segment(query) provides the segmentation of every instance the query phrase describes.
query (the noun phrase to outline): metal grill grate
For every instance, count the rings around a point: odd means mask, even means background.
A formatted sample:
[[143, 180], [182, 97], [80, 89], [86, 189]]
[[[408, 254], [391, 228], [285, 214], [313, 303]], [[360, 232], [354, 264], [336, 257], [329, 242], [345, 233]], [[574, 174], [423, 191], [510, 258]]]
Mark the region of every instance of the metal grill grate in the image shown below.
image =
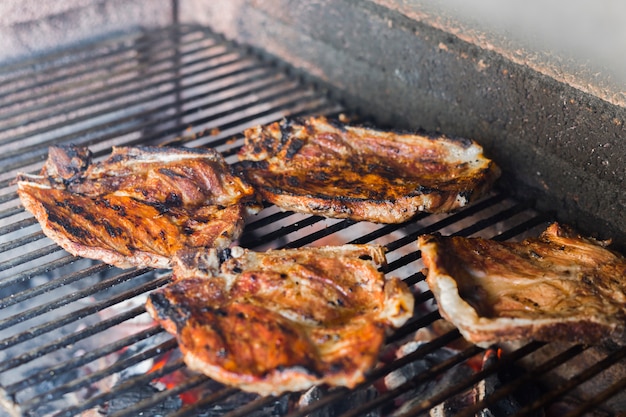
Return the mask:
[[[484, 350], [464, 343], [456, 330], [446, 328], [422, 279], [420, 257], [414, 244], [418, 235], [433, 232], [509, 240], [537, 234], [551, 218], [499, 191], [453, 215], [423, 215], [403, 225], [378, 225], [295, 214], [268, 206], [248, 224], [240, 245], [257, 250], [308, 245], [379, 242], [388, 248], [388, 272], [416, 286], [417, 316], [387, 340], [387, 352], [417, 337], [421, 342], [404, 356], [384, 360], [356, 390], [320, 388], [279, 397], [257, 397], [216, 383], [203, 376], [189, 373], [176, 353], [176, 342], [149, 319], [142, 306], [147, 293], [169, 282], [169, 271], [121, 270], [69, 255], [43, 235], [37, 223], [20, 205], [12, 182], [17, 172], [38, 172], [47, 155], [48, 145], [71, 142], [89, 146], [97, 157], [106, 155], [114, 144], [175, 144], [216, 147], [232, 162], [242, 140], [240, 133], [247, 127], [302, 114], [335, 114], [345, 110], [323, 92], [292, 77], [288, 70], [263, 59], [199, 26], [179, 26], [150, 31], [136, 29], [97, 41], [0, 67], [0, 263], [0, 415], [109, 416], [164, 415], [181, 416], [250, 415], [330, 416], [423, 415], [608, 415], [626, 405], [614, 397], [626, 388], [626, 348], [590, 355], [592, 348], [534, 343], [509, 348], [493, 363], [477, 369], [475, 363], [486, 359]], [[582, 361], [586, 364], [563, 381], [554, 383], [557, 372]], [[471, 392], [487, 385], [486, 394], [470, 404], [456, 405]], [[572, 393], [600, 386], [586, 399], [577, 404]], [[402, 382], [392, 386], [382, 381], [402, 372]], [[610, 383], [598, 383], [617, 371]]]

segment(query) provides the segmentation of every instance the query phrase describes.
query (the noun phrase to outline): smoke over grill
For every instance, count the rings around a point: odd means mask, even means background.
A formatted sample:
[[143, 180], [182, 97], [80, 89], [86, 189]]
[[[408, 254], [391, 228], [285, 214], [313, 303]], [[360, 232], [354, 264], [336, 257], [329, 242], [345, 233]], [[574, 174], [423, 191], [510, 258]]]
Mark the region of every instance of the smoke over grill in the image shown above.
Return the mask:
[[421, 271], [423, 267], [414, 242], [420, 234], [438, 232], [448, 235], [481, 236], [500, 240], [519, 239], [539, 233], [552, 218], [552, 214], [535, 210], [531, 201], [519, 201], [501, 190], [452, 215], [424, 215], [401, 225], [380, 225], [283, 212], [270, 205], [250, 220], [239, 244], [255, 250], [325, 244], [378, 243], [387, 247], [389, 264], [384, 273], [400, 277], [415, 289], [416, 316], [387, 340], [378, 365], [356, 390], [319, 388], [277, 397], [260, 397], [218, 384], [187, 369], [178, 355], [176, 342], [150, 319], [143, 308], [147, 293], [170, 282], [170, 272], [137, 269], [121, 270], [67, 254], [43, 235], [36, 221], [20, 206], [13, 181], [17, 172], [38, 172], [51, 144], [70, 143], [89, 146], [97, 157], [105, 156], [113, 145], [166, 144], [215, 147], [231, 162], [242, 141], [243, 129], [288, 117], [315, 114], [334, 115], [350, 111], [320, 88], [293, 77], [288, 70], [223, 39], [204, 27], [178, 26], [155, 30], [131, 31], [87, 44], [0, 68], [0, 94], [6, 104], [0, 111], [0, 400], [3, 414], [14, 416], [134, 416], [139, 415], [206, 416], [280, 415], [299, 416], [413, 415], [548, 416], [611, 415], [625, 408], [626, 348], [607, 350], [590, 347], [533, 343], [484, 350], [468, 344], [440, 318]]

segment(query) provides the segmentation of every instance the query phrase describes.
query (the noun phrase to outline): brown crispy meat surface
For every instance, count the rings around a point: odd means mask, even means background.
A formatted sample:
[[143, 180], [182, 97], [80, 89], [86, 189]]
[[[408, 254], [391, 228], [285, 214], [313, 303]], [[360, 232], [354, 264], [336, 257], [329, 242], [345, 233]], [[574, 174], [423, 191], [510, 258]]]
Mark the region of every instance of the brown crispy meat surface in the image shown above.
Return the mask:
[[626, 258], [603, 247], [605, 243], [580, 236], [570, 229], [554, 223], [538, 237], [518, 242], [499, 242], [479, 238], [443, 237], [436, 235], [419, 236], [418, 244], [425, 265], [428, 269], [427, 282], [434, 294], [442, 315], [456, 326], [467, 340], [483, 346], [513, 340], [567, 341], [592, 344], [609, 342], [626, 345]]
[[48, 160], [39, 175], [18, 174], [18, 191], [22, 204], [37, 218], [45, 234], [73, 255], [97, 259], [120, 267], [141, 266], [160, 268], [169, 267], [171, 259], [177, 251], [190, 248], [225, 248], [242, 233], [249, 202], [254, 194], [253, 189], [231, 173], [223, 158], [216, 151], [203, 149], [144, 147], [116, 147], [108, 159], [93, 163], [89, 149], [70, 145], [50, 148]]
[[174, 283], [151, 293], [147, 305], [148, 312], [177, 338], [187, 366], [221, 382], [264, 395], [303, 390], [315, 384], [326, 384], [354, 387], [376, 363], [379, 351], [390, 328], [400, 326], [413, 314], [413, 295], [400, 279], [386, 280], [377, 267], [386, 261], [382, 247], [363, 245], [281, 250], [258, 253], [235, 247], [227, 252], [232, 256], [221, 265], [215, 251], [201, 254], [191, 252], [174, 267]]
[[284, 209], [326, 216], [384, 223], [399, 223], [409, 219], [421, 211], [437, 213], [453, 211], [477, 199], [490, 189], [500, 173], [498, 166], [483, 156], [481, 147], [473, 141], [442, 136], [432, 137], [416, 134], [403, 134], [345, 125], [330, 121], [323, 117], [311, 117], [303, 120], [284, 121], [245, 130], [245, 144], [239, 154], [239, 169], [248, 181], [255, 186], [262, 197]]

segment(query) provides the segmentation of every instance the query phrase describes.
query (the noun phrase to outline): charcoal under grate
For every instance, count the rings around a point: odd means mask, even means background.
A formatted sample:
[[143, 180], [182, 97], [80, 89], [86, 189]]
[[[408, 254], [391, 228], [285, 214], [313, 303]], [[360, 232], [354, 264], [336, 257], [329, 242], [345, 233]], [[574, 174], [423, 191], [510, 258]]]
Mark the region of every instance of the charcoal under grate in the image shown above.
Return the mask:
[[261, 397], [221, 385], [187, 369], [178, 355], [175, 341], [149, 318], [143, 307], [148, 292], [169, 282], [170, 272], [141, 269], [122, 270], [97, 262], [70, 256], [42, 234], [39, 224], [20, 205], [13, 182], [17, 172], [39, 172], [50, 145], [68, 143], [90, 146], [97, 158], [108, 154], [112, 145], [175, 145], [215, 147], [232, 163], [242, 142], [241, 132], [248, 127], [289, 117], [311, 114], [335, 115], [347, 111], [322, 89], [303, 82], [285, 66], [278, 65], [247, 48], [228, 42], [204, 27], [177, 26], [154, 30], [137, 29], [0, 67], [0, 345], [0, 416], [124, 416], [149, 415], [192, 416], [379, 416], [383, 415], [540, 416], [613, 415], [626, 407], [622, 394], [626, 387], [626, 350], [600, 351], [591, 347], [535, 343], [484, 350], [463, 342], [458, 332], [441, 320], [421, 272], [422, 266], [415, 242], [418, 235], [432, 232], [507, 240], [536, 235], [552, 218], [498, 190], [462, 211], [449, 215], [422, 215], [402, 225], [380, 225], [283, 212], [270, 205], [248, 222], [240, 245], [256, 250], [326, 244], [379, 243], [387, 247], [389, 264], [385, 272], [402, 278], [416, 289], [416, 316], [386, 341], [379, 366], [354, 390], [320, 387], [276, 397]]

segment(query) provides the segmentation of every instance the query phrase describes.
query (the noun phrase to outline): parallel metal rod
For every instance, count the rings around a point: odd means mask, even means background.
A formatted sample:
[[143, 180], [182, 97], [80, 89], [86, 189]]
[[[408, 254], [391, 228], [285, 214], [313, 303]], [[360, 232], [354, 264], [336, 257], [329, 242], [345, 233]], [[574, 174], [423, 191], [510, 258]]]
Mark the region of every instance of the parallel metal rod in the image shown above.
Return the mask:
[[25, 379], [14, 383], [6, 387], [7, 392], [14, 394], [41, 383], [50, 380], [52, 376], [59, 378], [64, 375], [106, 356], [119, 351], [139, 342], [151, 338], [164, 332], [160, 326], [153, 326], [153, 327], [140, 331], [134, 334], [117, 340], [112, 343], [103, 346], [97, 349], [89, 351], [82, 355], [78, 356], [29, 376]]
[[[146, 47], [154, 47], [160, 39], [171, 43], [171, 31], [184, 31], [186, 36], [194, 33], [203, 33], [206, 38], [215, 40], [215, 36], [207, 36], [209, 32], [206, 28], [194, 26], [180, 26], [167, 28], [154, 32], [148, 35], [146, 31], [138, 30], [112, 37], [108, 40], [84, 43], [40, 56], [35, 56], [18, 61], [13, 64], [5, 64], [0, 66], [0, 77], [7, 77], [0, 82], [0, 88], [6, 85], [14, 85], [23, 80], [29, 81], [34, 74], [39, 75], [48, 75], [48, 78], [54, 77], [50, 74], [66, 71], [73, 76], [88, 73], [90, 67], [93, 71], [93, 62], [97, 60], [99, 64], [109, 58], [128, 52], [142, 51]], [[77, 64], [81, 66], [86, 65], [86, 69], [81, 72], [74, 72]], [[91, 57], [92, 61], [86, 61], [84, 56], [85, 52]], [[42, 87], [47, 84], [37, 84], [30, 87]], [[116, 45], [112, 50], [110, 45]], [[15, 76], [9, 77], [12, 72]]]
[[[61, 92], [66, 92], [75, 88], [87, 86], [96, 81], [103, 79], [101, 75], [97, 75], [87, 78], [81, 78], [81, 76], [86, 75], [90, 76], [94, 73], [94, 65], [87, 65], [84, 69], [52, 78], [48, 78], [43, 82], [22, 86], [10, 91], [0, 94], [0, 99], [5, 99], [10, 96], [22, 93], [29, 93], [28, 96], [20, 100], [15, 100], [11, 101], [11, 105], [37, 101], [48, 95], [57, 95]], [[136, 58], [141, 56], [142, 46], [137, 50], [136, 45], [130, 45], [113, 54], [106, 57], [117, 57], [125, 52], [138, 52], [132, 59], [127, 56], [108, 62], [99, 57], [89, 57], [89, 59], [98, 60], [98, 66], [95, 68], [106, 70], [110, 68], [116, 68], [120, 71], [116, 74], [122, 74], [129, 70], [121, 69], [120, 65], [133, 62]], [[148, 47], [150, 52], [161, 55], [170, 53], [171, 48], [155, 49], [156, 45], [151, 43], [151, 39], [146, 39], [143, 47]], [[32, 94], [32, 91], [60, 83], [61, 82], [68, 82], [62, 85], [62, 91], [58, 85], [53, 91]], [[156, 64], [170, 61], [171, 57], [165, 59], [156, 60], [149, 62]], [[168, 37], [162, 39], [170, 43], [171, 41]], [[70, 69], [76, 68], [73, 66], [66, 67]], [[16, 84], [16, 80], [12, 80], [12, 84]], [[84, 59], [79, 62], [84, 65]], [[29, 79], [28, 74], [24, 78]]]
[[[27, 300], [78, 281], [93, 275], [101, 273], [112, 268], [111, 266], [104, 264], [99, 264], [97, 265], [68, 274], [56, 279], [48, 281], [41, 285], [30, 288], [27, 290], [11, 294], [11, 295], [0, 300], [0, 308], [5, 308], [23, 302]], [[4, 324], [1, 320], [0, 328], [4, 328]], [[69, 302], [73, 301], [69, 298], [66, 298]], [[15, 320], [18, 321], [22, 321], [22, 318]], [[93, 286], [89, 288], [94, 288]]]
[[[119, 112], [123, 110], [128, 111], [132, 108], [141, 104], [148, 104], [158, 99], [170, 96], [176, 91], [172, 88], [166, 91], [155, 93], [99, 110], [50, 125], [12, 136], [3, 140], [3, 145], [19, 141], [27, 138], [58, 130], [71, 125], [76, 125], [83, 121], [93, 120], [104, 115]], [[132, 113], [116, 119], [116, 123], [120, 123], [133, 120], [175, 107], [175, 101], [170, 103], [155, 106], [143, 111]], [[249, 60], [243, 60], [238, 56], [231, 61], [204, 68], [196, 71], [193, 75], [200, 75], [232, 64], [249, 65], [241, 69], [236, 75], [246, 70], [254, 70], [259, 68]], [[4, 153], [1, 160], [7, 159], [42, 148], [47, 148], [46, 144], [55, 143], [55, 137], [30, 146], [21, 148], [14, 151]], [[110, 126], [111, 121], [106, 121], [60, 137], [67, 140], [80, 136], [95, 130], [103, 130]], [[143, 88], [155, 88], [172, 83], [173, 79], [165, 79], [151, 84]], [[138, 83], [141, 88], [143, 83], [135, 78], [135, 89], [122, 97], [141, 93], [143, 89], [136, 88]], [[209, 79], [192, 84], [189, 88], [194, 88], [211, 82], [215, 79]], [[230, 74], [218, 74], [217, 80], [230, 76]], [[203, 97], [210, 93], [205, 92], [197, 97]], [[13, 164], [8, 166], [12, 168]]]
[[0, 271], [4, 271], [29, 262], [38, 259], [56, 252], [60, 252], [61, 248], [57, 244], [53, 244], [45, 247], [34, 250], [23, 255], [14, 257], [5, 262], [0, 263]]
[[[272, 103], [272, 108], [264, 104], [257, 106], [264, 109], [260, 110], [254, 109], [251, 115], [246, 110], [251, 107], [231, 111], [236, 117], [229, 117], [218, 125], [222, 132], [240, 132], [247, 123], [255, 120], [259, 123], [267, 123], [288, 115], [298, 115], [308, 113], [323, 113], [337, 110], [337, 106], [330, 103], [324, 98], [319, 96], [312, 96], [310, 94], [277, 103]], [[171, 134], [181, 133], [181, 126], [166, 129], [157, 133], [126, 141], [125, 146], [131, 146], [141, 143], [148, 143], [153, 140], [161, 138]], [[121, 132], [112, 133], [81, 143], [85, 146], [116, 138]], [[0, 203], [17, 197], [17, 193], [11, 193], [0, 198]], [[210, 143], [211, 146], [218, 146], [229, 140], [227, 137]], [[181, 137], [177, 142], [181, 145], [196, 138]], [[215, 117], [209, 117], [193, 123], [208, 123], [214, 121]], [[7, 186], [12, 180], [0, 181], [0, 186]], [[42, 158], [31, 158], [29, 162], [24, 163], [35, 163]], [[143, 127], [149, 127], [151, 123], [144, 123]], [[128, 133], [134, 132], [138, 129], [131, 129]]]
[[[111, 306], [122, 302], [163, 285], [169, 281], [169, 277], [163, 277], [141, 285], [135, 288], [100, 302], [79, 309], [63, 316], [59, 317], [52, 321], [33, 327], [29, 331], [21, 333], [0, 341], [0, 349], [4, 349], [34, 338], [70, 323], [75, 322]], [[36, 307], [16, 316], [20, 318], [25, 317], [25, 319], [31, 318], [30, 316], [36, 317], [37, 312], [40, 315], [48, 310], [40, 307]], [[54, 308], [66, 304], [63, 300], [56, 300], [45, 305], [48, 308]], [[15, 316], [13, 316], [11, 322], [15, 321]]]
[[[61, 397], [66, 393], [78, 390], [106, 377], [121, 371], [146, 360], [160, 355], [165, 351], [175, 348], [177, 345], [176, 340], [172, 339], [144, 351], [131, 356], [131, 357], [117, 361], [116, 363], [104, 369], [102, 369], [68, 383], [56, 387], [45, 393], [34, 397], [20, 404], [26, 409], [35, 410], [45, 403], [50, 402]], [[88, 408], [90, 401], [84, 401], [79, 408], [79, 412]]]
[[[107, 400], [113, 399], [123, 394], [135, 386], [148, 384], [152, 380], [160, 378], [169, 373], [176, 371], [184, 366], [182, 360], [169, 362], [161, 368], [152, 372], [137, 376], [131, 380], [123, 382], [118, 385], [113, 389], [107, 392], [103, 392], [84, 401], [79, 405], [65, 409], [63, 412], [55, 414], [55, 417], [66, 416], [72, 416], [77, 415], [81, 412], [106, 403]], [[187, 387], [191, 385], [196, 386], [198, 377], [193, 383], [187, 382], [182, 385]], [[175, 347], [171, 347], [166, 350], [172, 350]], [[141, 415], [140, 412], [134, 415]]]
[[8, 276], [0, 280], [0, 289], [3, 289], [9, 286], [25, 282], [31, 279], [31, 277], [41, 275], [57, 269], [74, 262], [77, 258], [73, 256], [66, 256], [46, 263], [22, 272], [13, 276]]
[[[108, 417], [133, 417], [141, 415], [143, 410], [161, 403], [170, 398], [183, 393], [207, 383], [210, 379], [202, 374], [198, 374], [189, 378], [180, 384], [172, 388], [156, 393], [150, 397], [143, 400], [121, 411], [109, 415]], [[122, 383], [116, 389], [117, 392], [123, 392], [137, 385], [144, 381], [138, 381], [135, 379], [126, 384]], [[165, 372], [164, 375], [165, 375], [171, 372]]]
[[[404, 417], [415, 416], [452, 397], [457, 394], [462, 392], [502, 368], [515, 362], [540, 348], [545, 343], [532, 342], [512, 352], [501, 357], [497, 364], [488, 367], [474, 374], [470, 377], [434, 395], [411, 408], [398, 417]], [[408, 385], [415, 385], [412, 380]]]
[[[140, 306], [129, 310], [110, 318], [101, 321], [91, 326], [66, 336], [59, 338], [48, 344], [23, 353], [13, 358], [3, 361], [0, 365], [0, 372], [20, 366], [37, 358], [75, 343], [86, 338], [102, 332], [116, 325], [133, 318], [145, 312], [144, 306]], [[9, 391], [17, 390], [22, 388], [14, 389], [12, 385], [5, 388]]]
[[30, 234], [21, 236], [11, 241], [6, 242], [0, 245], [0, 253], [7, 252], [7, 251], [21, 247], [24, 247], [29, 244], [45, 238], [45, 235], [41, 232], [37, 232]]
[[0, 211], [0, 219], [3, 219], [19, 214], [24, 211], [22, 206], [17, 206], [15, 207], [11, 207], [7, 209]]
[[520, 417], [551, 403], [569, 391], [585, 382], [626, 357], [626, 346], [623, 346], [595, 364], [587, 368], [580, 373], [570, 378], [559, 386], [549, 391], [532, 403], [527, 405], [520, 410], [514, 417]]
[[[594, 395], [593, 398], [589, 399], [576, 410], [569, 413], [563, 417], [579, 417], [585, 415], [596, 407], [606, 402], [619, 393], [622, 393], [626, 391], [626, 376], [613, 385], [598, 394]], [[625, 411], [615, 416], [618, 417], [623, 417], [626, 415], [626, 411]]]
[[[105, 123], [55, 138], [44, 140], [37, 144], [24, 148], [23, 152], [33, 155], [11, 163], [7, 163], [2, 166], [0, 172], [7, 172], [25, 165], [40, 161], [47, 151], [49, 145], [65, 142], [82, 137], [88, 137], [87, 133], [109, 127], [110, 122]], [[116, 122], [132, 122], [130, 127], [122, 127], [117, 130], [106, 134], [97, 139], [81, 139], [80, 143], [84, 145], [94, 144], [107, 139], [112, 139], [127, 134], [137, 132], [143, 129], [152, 128], [155, 124], [154, 120], [149, 120], [148, 116], [154, 116], [154, 108], [119, 118]], [[259, 105], [259, 101], [284, 100], [286, 95], [291, 94], [297, 95], [301, 98], [306, 97], [306, 92], [302, 92], [297, 85], [292, 84], [285, 87], [290, 90], [271, 94], [265, 91], [257, 97], [240, 106], [241, 110]], [[232, 110], [224, 111], [206, 118], [189, 122], [189, 124], [199, 124], [205, 121], [210, 121], [229, 114], [236, 111]], [[179, 115], [160, 116], [158, 122], [163, 123], [175, 120]], [[159, 136], [170, 133], [179, 133], [181, 129], [178, 124], [175, 128], [170, 128], [160, 132]], [[191, 116], [197, 114], [198, 108], [183, 111], [183, 116]], [[173, 104], [158, 106], [161, 110], [171, 108]], [[147, 142], [155, 135], [151, 137], [143, 137], [137, 141]]]
[[183, 408], [177, 412], [171, 414], [170, 417], [179, 417], [194, 416], [198, 414], [198, 411], [208, 406], [216, 403], [224, 399], [236, 394], [239, 390], [230, 387], [226, 387], [213, 393], [202, 399], [195, 404], [189, 405]]
[[[110, 101], [114, 101], [122, 97], [127, 97], [148, 87], [158, 87], [164, 85], [171, 84], [174, 77], [154, 82], [148, 85], [144, 85], [153, 77], [171, 73], [174, 68], [170, 67], [156, 70], [146, 64], [151, 71], [144, 72], [139, 76], [106, 83], [106, 85], [57, 98], [58, 92], [50, 92], [52, 98], [41, 103], [35, 103], [24, 109], [17, 110], [12, 113], [0, 114], [0, 121], [22, 117], [12, 123], [5, 123], [0, 129], [0, 133], [6, 131], [32, 123], [95, 106]], [[220, 57], [234, 54], [229, 51], [220, 51], [219, 53], [193, 61], [189, 65], [194, 65], [216, 59]], [[111, 79], [124, 74], [133, 74], [139, 71], [142, 67], [134, 66], [123, 71], [107, 74]], [[102, 93], [110, 94], [84, 102], [74, 103], [85, 98], [90, 98]], [[49, 110], [45, 113], [26, 117], [28, 113], [34, 113], [41, 110]], [[74, 118], [70, 122], [74, 123], [79, 120], [87, 120], [84, 115], [80, 119]], [[196, 53], [206, 48], [200, 48], [188, 53]], [[3, 144], [11, 142], [0, 141]], [[90, 85], [94, 80], [85, 84]], [[63, 106], [56, 110], [57, 106]], [[167, 60], [172, 59], [168, 56]], [[126, 89], [123, 87], [132, 87]]]
[[488, 397], [464, 408], [456, 417], [471, 417], [481, 410], [512, 394], [518, 389], [524, 385], [535, 380], [547, 372], [563, 364], [569, 360], [575, 357], [584, 351], [586, 347], [580, 345], [576, 345], [557, 355], [544, 363], [511, 381], [493, 393]]

